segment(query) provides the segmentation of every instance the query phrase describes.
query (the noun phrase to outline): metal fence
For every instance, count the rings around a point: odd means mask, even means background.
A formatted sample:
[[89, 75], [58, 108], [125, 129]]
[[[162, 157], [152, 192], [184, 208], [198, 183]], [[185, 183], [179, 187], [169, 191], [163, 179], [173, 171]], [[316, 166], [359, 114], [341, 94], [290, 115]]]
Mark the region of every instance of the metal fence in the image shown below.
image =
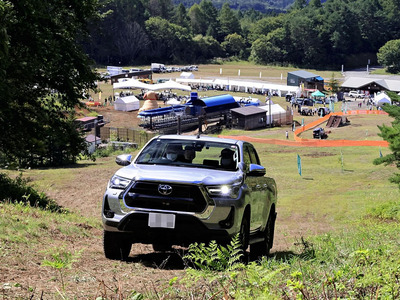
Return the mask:
[[113, 141], [130, 142], [135, 143], [139, 145], [143, 145], [149, 141], [153, 137], [157, 135], [157, 133], [150, 133], [142, 130], [138, 130], [126, 128], [100, 127], [100, 137], [102, 141]]

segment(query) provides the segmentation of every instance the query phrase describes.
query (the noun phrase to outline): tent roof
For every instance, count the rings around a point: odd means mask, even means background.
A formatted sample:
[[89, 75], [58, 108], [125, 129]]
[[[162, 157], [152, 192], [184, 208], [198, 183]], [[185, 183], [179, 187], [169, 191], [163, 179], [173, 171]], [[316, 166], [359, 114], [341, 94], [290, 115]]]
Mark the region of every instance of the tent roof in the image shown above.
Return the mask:
[[286, 85], [276, 84], [260, 81], [243, 81], [239, 80], [219, 79], [210, 80], [200, 79], [193, 79], [177, 78], [176, 81], [178, 82], [182, 82], [202, 85], [203, 84], [211, 85], [216, 86], [216, 85], [225, 86], [247, 88], [254, 88], [268, 90], [266, 89], [272, 90], [276, 90], [288, 92], [297, 92], [300, 88], [296, 86], [290, 86]]
[[153, 85], [153, 86], [156, 86], [151, 89], [155, 90], [166, 89], [177, 89], [187, 91], [191, 91], [191, 87], [187, 85], [182, 84], [172, 80], [170, 80], [165, 82]]
[[186, 78], [190, 79], [188, 78], [192, 79], [194, 78], [194, 74], [190, 72], [183, 72], [180, 74], [180, 78]]
[[138, 100], [134, 95], [130, 95], [132, 96], [119, 97], [118, 96], [114, 102], [115, 103], [127, 104], [130, 103], [139, 102], [139, 98]]
[[184, 90], [185, 91], [191, 91], [191, 87], [187, 86], [188, 85], [181, 84], [172, 80], [165, 82], [157, 84], [147, 84], [135, 79], [131, 79], [121, 82], [114, 83], [113, 86], [114, 89], [126, 89], [131, 88], [135, 89], [135, 88], [139, 89], [150, 90], [174, 89]]
[[311, 95], [314, 97], [325, 97], [325, 94], [319, 91], [315, 91], [317, 92], [313, 92]]
[[271, 105], [258, 106], [258, 108], [265, 110], [268, 114], [269, 110], [269, 107], [271, 107], [271, 114], [287, 113], [286, 112], [284, 108], [283, 108], [278, 104], [272, 104], [274, 105], [269, 106]]
[[391, 99], [385, 92], [381, 92], [381, 93], [376, 94], [374, 98], [374, 101], [377, 103], [390, 103], [391, 105]]
[[147, 89], [147, 84], [135, 79], [131, 79], [121, 82], [114, 83], [113, 86], [114, 89], [126, 89], [130, 88], [137, 89]]

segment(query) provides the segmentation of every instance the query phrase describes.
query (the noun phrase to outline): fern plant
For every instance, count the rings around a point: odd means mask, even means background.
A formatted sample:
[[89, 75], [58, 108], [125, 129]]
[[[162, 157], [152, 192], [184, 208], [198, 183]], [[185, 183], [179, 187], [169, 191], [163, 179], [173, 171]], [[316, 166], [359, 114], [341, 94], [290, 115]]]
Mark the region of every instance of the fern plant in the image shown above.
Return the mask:
[[216, 241], [211, 241], [207, 247], [204, 243], [194, 243], [189, 246], [188, 254], [183, 257], [190, 261], [197, 267], [202, 270], [207, 271], [228, 271], [240, 267], [240, 262], [242, 257], [244, 256], [239, 237], [239, 234], [237, 234], [226, 247], [221, 245], [217, 245]]

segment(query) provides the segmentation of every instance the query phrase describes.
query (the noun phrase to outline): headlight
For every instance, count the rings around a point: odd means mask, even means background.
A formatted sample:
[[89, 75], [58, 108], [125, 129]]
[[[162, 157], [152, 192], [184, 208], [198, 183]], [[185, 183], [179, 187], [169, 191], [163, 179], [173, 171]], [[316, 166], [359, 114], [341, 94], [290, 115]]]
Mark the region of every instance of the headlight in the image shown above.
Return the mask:
[[131, 180], [121, 177], [114, 175], [110, 180], [109, 184], [109, 188], [118, 189], [125, 189], [127, 186], [131, 181]]
[[211, 186], [207, 187], [207, 190], [210, 196], [213, 197], [224, 197], [237, 198], [239, 193], [240, 185], [241, 184], [237, 184], [233, 185], [229, 185]]

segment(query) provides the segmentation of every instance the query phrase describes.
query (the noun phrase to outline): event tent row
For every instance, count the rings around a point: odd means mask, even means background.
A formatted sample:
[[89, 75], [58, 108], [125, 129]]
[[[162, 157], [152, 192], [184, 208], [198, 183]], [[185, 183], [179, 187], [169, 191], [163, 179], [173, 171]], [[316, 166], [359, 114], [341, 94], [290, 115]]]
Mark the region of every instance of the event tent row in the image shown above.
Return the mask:
[[123, 81], [119, 82], [113, 84], [113, 89], [133, 89], [154, 90], [152, 91], [160, 90], [177, 89], [187, 91], [191, 91], [191, 87], [187, 85], [181, 84], [175, 81], [171, 80], [162, 83], [154, 84], [148, 84], [140, 81], [136, 79], [128, 79]]
[[208, 86], [214, 89], [218, 87], [222, 87], [230, 91], [256, 92], [260, 92], [264, 93], [268, 91], [271, 92], [276, 92], [279, 96], [283, 96], [287, 93], [300, 93], [300, 88], [295, 86], [291, 86], [269, 83], [258, 81], [245, 81], [225, 79], [213, 79], [215, 80], [207, 79], [183, 78], [177, 78], [176, 80], [177, 82], [191, 85], [203, 86], [204, 87]]

